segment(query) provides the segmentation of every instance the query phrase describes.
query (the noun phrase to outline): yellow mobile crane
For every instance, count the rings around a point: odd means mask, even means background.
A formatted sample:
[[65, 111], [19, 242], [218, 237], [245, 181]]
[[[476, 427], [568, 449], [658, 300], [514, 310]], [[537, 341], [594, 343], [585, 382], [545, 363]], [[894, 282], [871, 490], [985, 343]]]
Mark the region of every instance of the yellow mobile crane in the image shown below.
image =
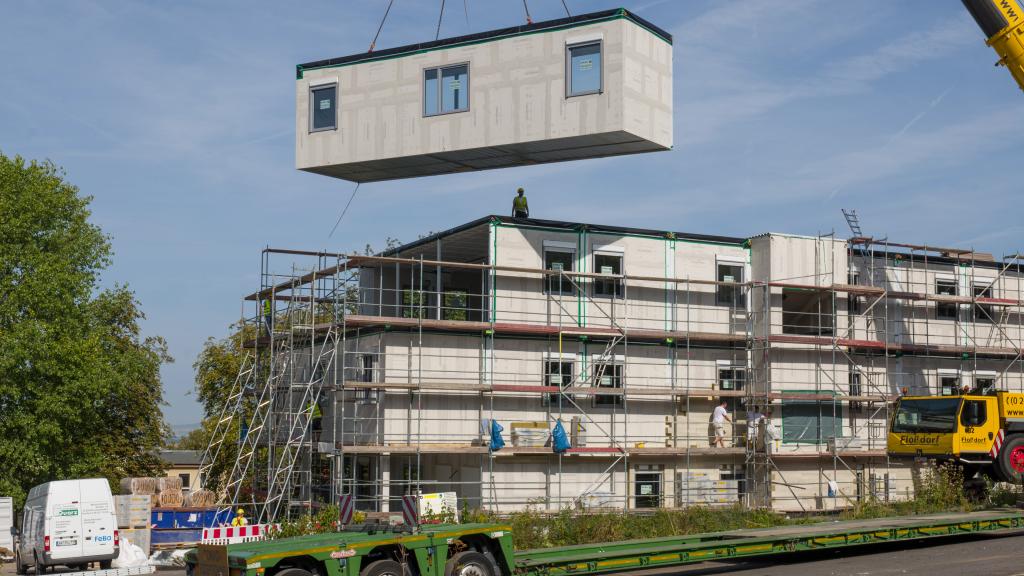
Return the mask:
[[1024, 13], [1016, 0], [961, 0], [987, 38], [986, 44], [994, 49], [1000, 58], [995, 64], [1007, 67], [1021, 89], [1024, 90]]
[[910, 458], [919, 457], [955, 463], [963, 468], [965, 481], [971, 480], [979, 471], [997, 480], [1019, 483], [1024, 475], [1024, 393], [1018, 393], [989, 390], [981, 390], [961, 395], [923, 396], [905, 396], [900, 399], [891, 422], [887, 442], [887, 450], [891, 458]]

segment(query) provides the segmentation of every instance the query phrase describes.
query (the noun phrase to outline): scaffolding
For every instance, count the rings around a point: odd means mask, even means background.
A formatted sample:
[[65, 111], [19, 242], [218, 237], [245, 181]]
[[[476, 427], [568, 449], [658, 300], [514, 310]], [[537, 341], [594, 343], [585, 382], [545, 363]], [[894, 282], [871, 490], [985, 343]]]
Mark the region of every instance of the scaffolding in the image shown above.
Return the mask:
[[[977, 254], [856, 237], [844, 242], [827, 235], [813, 238], [813, 269], [796, 277], [755, 276], [726, 279], [676, 275], [669, 262], [680, 240], [666, 233], [664, 274], [628, 274], [624, 260], [611, 255], [600, 268], [546, 262], [542, 268], [500, 265], [493, 230], [484, 251], [443, 260], [441, 235], [418, 251], [376, 256], [270, 249], [263, 250], [260, 290], [246, 297], [249, 353], [218, 423], [242, 420], [237, 459], [226, 480], [223, 502], [253, 506], [262, 522], [310, 511], [349, 492], [363, 511], [387, 513], [392, 500], [406, 493], [456, 491], [465, 506], [502, 512], [529, 505], [548, 511], [571, 507], [632, 509], [705, 503], [706, 485], [689, 470], [716, 468], [739, 485], [734, 498], [749, 506], [794, 509], [842, 507], [866, 498], [897, 498], [885, 449], [885, 428], [891, 406], [904, 387], [921, 392], [901, 358], [956, 359], [979, 374], [979, 359], [1007, 361], [992, 383], [1009, 390], [1011, 369], [1017, 366], [1016, 388], [1024, 381], [1019, 308], [1021, 304], [1018, 255], [1004, 259], [987, 285], [973, 290]], [[812, 442], [787, 428], [780, 443], [765, 442], [762, 415], [769, 410], [807, 412], [816, 413]], [[729, 399], [737, 421], [726, 447], [711, 446], [707, 418], [712, 397]], [[952, 257], [972, 289], [968, 294], [933, 295], [930, 265], [948, 266]], [[568, 425], [573, 447], [557, 454], [543, 440], [557, 421]], [[953, 341], [930, 320], [940, 304], [957, 306]], [[510, 445], [496, 451], [489, 448], [491, 420], [512, 427]], [[216, 434], [202, 464], [207, 471], [228, 437]], [[535, 414], [538, 397], [543, 408], [542, 434], [536, 421], [514, 422], [515, 413]], [[495, 471], [520, 465], [544, 472], [518, 477]], [[811, 482], [790, 478], [814, 471], [817, 495], [804, 495]], [[752, 270], [749, 244], [743, 247], [745, 272]], [[977, 320], [987, 317], [991, 328], [979, 331]], [[809, 358], [794, 369], [790, 356]], [[527, 350], [544, 361], [526, 363]], [[277, 272], [277, 258], [290, 264]]]

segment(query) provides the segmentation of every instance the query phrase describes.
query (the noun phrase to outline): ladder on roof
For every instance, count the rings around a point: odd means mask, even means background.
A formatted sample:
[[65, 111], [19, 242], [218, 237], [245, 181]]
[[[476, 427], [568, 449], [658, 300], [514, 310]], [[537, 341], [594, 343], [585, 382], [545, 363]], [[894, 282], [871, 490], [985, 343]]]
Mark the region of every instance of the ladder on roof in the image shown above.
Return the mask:
[[858, 216], [855, 209], [848, 210], [843, 207], [842, 212], [853, 235], [858, 238], [863, 238], [864, 236], [860, 224]]

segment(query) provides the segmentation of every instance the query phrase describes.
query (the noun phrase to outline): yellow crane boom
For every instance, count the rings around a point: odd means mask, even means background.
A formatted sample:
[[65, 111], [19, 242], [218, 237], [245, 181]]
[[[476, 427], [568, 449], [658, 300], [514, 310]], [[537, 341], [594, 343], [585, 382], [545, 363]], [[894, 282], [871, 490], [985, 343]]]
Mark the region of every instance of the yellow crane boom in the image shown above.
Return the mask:
[[961, 0], [987, 38], [986, 44], [994, 49], [1000, 58], [996, 64], [1007, 67], [1021, 89], [1024, 90], [1024, 13], [1016, 0]]

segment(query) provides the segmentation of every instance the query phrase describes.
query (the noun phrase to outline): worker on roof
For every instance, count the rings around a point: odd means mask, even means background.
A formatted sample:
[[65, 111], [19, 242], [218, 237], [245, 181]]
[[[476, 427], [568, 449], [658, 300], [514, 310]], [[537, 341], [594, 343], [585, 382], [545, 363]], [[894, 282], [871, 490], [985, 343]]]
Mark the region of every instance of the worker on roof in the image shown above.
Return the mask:
[[513, 211], [512, 216], [515, 218], [529, 218], [529, 209], [527, 199], [524, 194], [524, 189], [520, 186], [517, 191], [517, 195], [513, 200]]
[[239, 508], [231, 524], [233, 526], [246, 526], [248, 523], [246, 518], [244, 509]]

